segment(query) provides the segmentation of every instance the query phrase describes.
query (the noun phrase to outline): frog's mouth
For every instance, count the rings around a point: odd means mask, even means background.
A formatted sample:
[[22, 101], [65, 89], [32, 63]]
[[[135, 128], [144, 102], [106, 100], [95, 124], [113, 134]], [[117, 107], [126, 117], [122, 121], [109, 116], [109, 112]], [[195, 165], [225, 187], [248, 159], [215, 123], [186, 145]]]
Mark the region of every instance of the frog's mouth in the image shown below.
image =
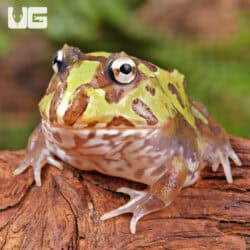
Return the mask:
[[121, 116], [118, 117], [114, 117], [109, 123], [99, 122], [94, 122], [88, 123], [90, 124], [84, 123], [78, 124], [76, 123], [72, 126], [64, 124], [53, 123], [43, 120], [43, 123], [47, 125], [45, 126], [50, 126], [56, 128], [61, 128], [67, 130], [89, 130], [91, 131], [102, 130], [148, 130], [160, 128], [161, 128], [163, 124], [159, 124], [152, 126], [150, 126], [146, 124], [134, 124], [128, 120]]
[[[124, 128], [132, 128], [136, 127], [133, 123], [124, 117], [122, 116], [115, 116], [117, 117], [112, 117], [114, 118], [109, 121], [111, 122], [97, 122], [95, 121], [88, 124], [84, 124], [89, 128], [119, 128], [117, 127]], [[74, 127], [79, 127], [76, 123]]]

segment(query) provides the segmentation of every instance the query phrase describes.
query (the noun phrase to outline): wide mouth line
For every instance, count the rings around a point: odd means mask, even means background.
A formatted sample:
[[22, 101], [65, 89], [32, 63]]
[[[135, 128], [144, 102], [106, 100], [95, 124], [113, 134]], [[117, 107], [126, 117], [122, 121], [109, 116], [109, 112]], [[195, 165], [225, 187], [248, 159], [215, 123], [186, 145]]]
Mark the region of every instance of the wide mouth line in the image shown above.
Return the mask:
[[163, 126], [138, 126], [134, 127], [124, 126], [103, 127], [77, 127], [65, 125], [53, 124], [43, 121], [44, 125], [48, 127], [52, 127], [60, 129], [71, 130], [82, 130], [89, 131], [106, 130], [122, 130], [120, 131], [127, 130], [152, 130], [159, 129]]

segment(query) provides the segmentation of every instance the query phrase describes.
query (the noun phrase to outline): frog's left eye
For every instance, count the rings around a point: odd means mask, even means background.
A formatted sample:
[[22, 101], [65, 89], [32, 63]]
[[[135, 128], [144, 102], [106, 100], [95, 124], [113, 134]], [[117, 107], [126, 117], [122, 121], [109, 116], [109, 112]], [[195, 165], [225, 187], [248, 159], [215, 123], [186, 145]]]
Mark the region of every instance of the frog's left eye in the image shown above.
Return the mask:
[[52, 67], [55, 73], [58, 74], [56, 73], [61, 73], [66, 69], [68, 65], [64, 57], [63, 52], [62, 50], [59, 50], [54, 57], [52, 63]]
[[136, 75], [136, 65], [134, 61], [131, 58], [127, 57], [120, 57], [122, 58], [117, 58], [110, 63], [108, 67], [108, 73], [112, 80], [113, 80], [117, 83], [123, 85], [129, 84], [135, 79]]

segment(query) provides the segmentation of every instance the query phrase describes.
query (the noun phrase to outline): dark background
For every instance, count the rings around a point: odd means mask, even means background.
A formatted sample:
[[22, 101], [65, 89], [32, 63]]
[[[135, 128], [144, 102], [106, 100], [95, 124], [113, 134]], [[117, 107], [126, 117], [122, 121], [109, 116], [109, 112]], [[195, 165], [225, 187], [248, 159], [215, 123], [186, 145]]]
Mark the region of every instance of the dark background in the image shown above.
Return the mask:
[[[250, 0], [244, 0], [142, 0], [80, 0], [68, 1], [64, 0], [6, 1], [1, 0], [0, 5], [0, 149], [17, 149], [25, 146], [29, 133], [40, 120], [37, 105], [45, 90], [52, 74], [51, 59], [55, 52], [65, 43], [78, 47], [84, 52], [103, 50], [114, 52], [124, 50], [130, 54], [150, 61], [164, 68], [177, 68], [186, 75], [188, 92], [191, 98], [202, 101], [219, 122], [231, 133], [241, 136], [250, 138]], [[39, 31], [31, 30], [9, 30], [7, 24], [7, 10], [8, 6], [14, 6], [17, 19], [22, 6], [48, 6], [48, 29]]]

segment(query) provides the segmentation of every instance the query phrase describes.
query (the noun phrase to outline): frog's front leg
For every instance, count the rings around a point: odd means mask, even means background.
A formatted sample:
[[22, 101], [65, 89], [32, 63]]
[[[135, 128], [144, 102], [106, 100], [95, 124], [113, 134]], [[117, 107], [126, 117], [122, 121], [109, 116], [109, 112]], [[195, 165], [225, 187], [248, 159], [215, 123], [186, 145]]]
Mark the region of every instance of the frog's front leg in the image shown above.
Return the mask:
[[129, 188], [123, 187], [116, 191], [124, 193], [130, 196], [130, 201], [126, 204], [112, 211], [105, 214], [101, 217], [101, 220], [105, 220], [122, 214], [129, 213], [133, 214], [132, 218], [130, 222], [130, 229], [131, 233], [135, 233], [136, 229], [136, 225], [139, 219], [148, 214], [152, 212], [157, 211], [169, 205], [175, 198], [181, 189], [184, 185], [188, 172], [188, 168], [186, 163], [181, 156], [172, 156], [166, 163], [166, 172], [152, 185], [144, 191], [137, 191]]
[[235, 164], [240, 166], [241, 162], [237, 155], [232, 148], [227, 134], [225, 131], [209, 113], [204, 105], [198, 102], [192, 102], [192, 111], [195, 117], [196, 125], [200, 135], [200, 144], [202, 159], [212, 165], [212, 170], [217, 171], [220, 164], [222, 165], [228, 183], [232, 183], [233, 181], [229, 159], [231, 158]]
[[60, 169], [64, 168], [63, 167], [61, 163], [55, 159], [48, 149], [47, 148], [45, 142], [45, 137], [41, 128], [41, 124], [39, 124], [35, 130], [33, 132], [29, 138], [28, 145], [27, 145], [25, 157], [21, 165], [14, 171], [14, 175], [18, 175], [25, 171], [29, 166], [32, 166], [34, 174], [34, 178], [37, 186], [41, 186], [41, 170], [44, 165], [48, 163]]

